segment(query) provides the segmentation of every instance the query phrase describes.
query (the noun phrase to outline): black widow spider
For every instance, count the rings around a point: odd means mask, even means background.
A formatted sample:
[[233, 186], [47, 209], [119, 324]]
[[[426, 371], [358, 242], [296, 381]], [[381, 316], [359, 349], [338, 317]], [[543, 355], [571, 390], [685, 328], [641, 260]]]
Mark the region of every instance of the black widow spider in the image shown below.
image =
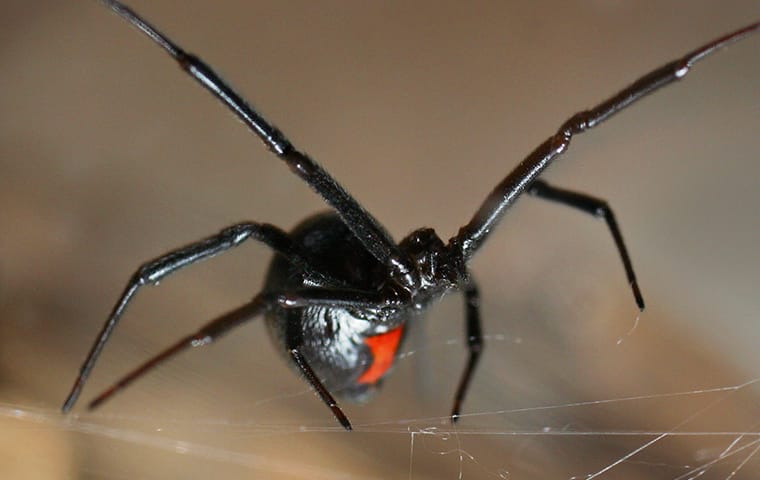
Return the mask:
[[375, 218], [361, 207], [324, 169], [290, 143], [283, 134], [264, 119], [206, 63], [182, 49], [127, 6], [115, 0], [101, 0], [105, 5], [145, 34], [179, 63], [181, 68], [235, 113], [264, 143], [335, 210], [308, 217], [289, 234], [270, 224], [243, 222], [142, 264], [130, 279], [87, 356], [62, 408], [65, 413], [73, 407], [102, 349], [135, 293], [144, 284], [154, 284], [181, 268], [223, 252], [253, 238], [266, 244], [275, 251], [262, 291], [249, 302], [218, 317], [137, 368], [94, 399], [88, 406], [93, 409], [130, 383], [183, 349], [209, 344], [228, 331], [263, 313], [276, 346], [305, 378], [347, 431], [352, 426], [326, 386], [350, 400], [364, 400], [376, 391], [391, 366], [405, 332], [405, 323], [450, 290], [462, 289], [466, 302], [466, 329], [469, 357], [456, 392], [451, 417], [455, 422], [483, 348], [479, 311], [479, 291], [466, 266], [507, 210], [523, 192], [578, 209], [605, 220], [615, 242], [638, 308], [645, 307], [625, 244], [613, 214], [606, 202], [588, 195], [551, 186], [537, 177], [567, 149], [573, 136], [595, 126], [654, 91], [684, 77], [694, 63], [721, 48], [759, 30], [758, 22], [719, 38], [647, 74], [593, 108], [575, 114], [510, 172], [490, 193], [468, 224], [445, 244], [430, 227], [414, 231], [397, 244]]

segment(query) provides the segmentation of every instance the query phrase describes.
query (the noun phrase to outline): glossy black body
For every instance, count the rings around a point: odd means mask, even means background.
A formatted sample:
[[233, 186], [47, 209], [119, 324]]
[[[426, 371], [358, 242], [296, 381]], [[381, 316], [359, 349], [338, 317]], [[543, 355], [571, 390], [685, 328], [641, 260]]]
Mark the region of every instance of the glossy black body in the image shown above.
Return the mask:
[[[451, 417], [456, 420], [483, 348], [478, 290], [466, 266], [513, 203], [524, 193], [574, 208], [604, 220], [613, 238], [638, 308], [645, 306], [623, 238], [611, 208], [605, 201], [583, 193], [555, 187], [538, 178], [553, 161], [566, 152], [574, 135], [587, 131], [653, 92], [684, 77], [697, 61], [725, 46], [760, 30], [758, 22], [719, 38], [648, 73], [594, 107], [574, 114], [498, 183], [467, 223], [445, 244], [431, 228], [417, 229], [399, 243], [320, 165], [292, 145], [282, 132], [269, 123], [199, 57], [187, 52], [129, 8], [116, 0], [101, 0], [109, 8], [144, 33], [178, 63], [181, 69], [225, 105], [282, 161], [333, 208], [331, 212], [310, 217], [288, 234], [272, 225], [248, 221], [232, 225], [211, 236], [176, 249], [142, 264], [133, 274], [98, 335], [62, 408], [66, 412], [73, 406], [102, 349], [135, 293], [144, 285], [154, 285], [177, 270], [226, 251], [252, 239], [267, 245], [276, 252], [262, 291], [249, 302], [214, 319], [132, 371], [89, 404], [92, 409], [165, 360], [185, 349], [209, 344], [233, 328], [263, 314], [277, 348], [312, 387], [344, 428], [351, 430], [350, 422], [330, 392], [355, 400], [365, 399], [375, 390], [389, 369], [405, 330], [404, 325], [449, 290], [461, 290], [464, 296], [468, 359], [455, 394]], [[385, 340], [392, 331], [402, 334], [391, 343]]]
[[[341, 397], [355, 401], [366, 401], [376, 390], [377, 384], [358, 383], [358, 379], [372, 362], [372, 355], [364, 340], [403, 325], [412, 314], [408, 304], [398, 306], [336, 307], [325, 305], [313, 305], [300, 308], [276, 308], [265, 313], [266, 323], [272, 339], [294, 370], [299, 370], [287, 353], [290, 345], [300, 344], [303, 354], [317, 375], [329, 390]], [[349, 285], [359, 290], [374, 291], [382, 289], [387, 277], [385, 267], [369, 254], [336, 214], [328, 212], [309, 217], [289, 233], [292, 239], [308, 256], [310, 263], [320, 271], [329, 275], [330, 279], [316, 284], [299, 268], [282, 255], [275, 254], [266, 277], [263, 291], [269, 293], [296, 291], [312, 287], [335, 288]]]

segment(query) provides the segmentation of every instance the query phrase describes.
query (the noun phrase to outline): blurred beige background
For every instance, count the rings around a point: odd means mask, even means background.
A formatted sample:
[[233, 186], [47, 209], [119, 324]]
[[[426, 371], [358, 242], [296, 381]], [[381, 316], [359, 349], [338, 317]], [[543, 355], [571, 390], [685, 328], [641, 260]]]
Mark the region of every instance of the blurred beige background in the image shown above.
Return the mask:
[[[758, 432], [758, 386], [731, 388], [760, 377], [758, 348], [760, 201], [757, 137], [760, 111], [760, 35], [699, 64], [688, 78], [574, 142], [569, 154], [547, 173], [553, 183], [608, 198], [620, 220], [649, 307], [633, 330], [637, 314], [606, 227], [568, 209], [526, 198], [506, 219], [471, 266], [482, 288], [486, 350], [456, 434], [445, 419], [464, 359], [461, 302], [455, 295], [442, 301], [416, 329], [382, 394], [367, 406], [344, 405], [358, 431], [341, 433], [326, 410], [279, 359], [257, 321], [211, 347], [181, 355], [92, 415], [82, 405], [133, 366], [213, 316], [246, 300], [258, 289], [270, 255], [263, 246], [250, 245], [142, 291], [101, 358], [73, 416], [57, 414], [82, 359], [123, 284], [139, 262], [245, 218], [289, 227], [325, 205], [147, 40], [94, 2], [5, 1], [0, 6], [0, 465], [2, 478], [458, 478], [566, 478], [598, 472], [663, 434], [670, 433], [598, 478], [676, 478], [725, 454], [700, 478], [723, 478], [740, 465], [735, 478], [758, 478], [760, 459], [750, 456]], [[202, 54], [293, 140], [330, 170], [398, 239], [420, 225], [432, 226], [446, 239], [465, 223], [494, 184], [573, 112], [602, 99], [646, 71], [758, 17], [757, 1], [423, 3], [182, 1], [132, 1], [133, 6], [189, 50]]]

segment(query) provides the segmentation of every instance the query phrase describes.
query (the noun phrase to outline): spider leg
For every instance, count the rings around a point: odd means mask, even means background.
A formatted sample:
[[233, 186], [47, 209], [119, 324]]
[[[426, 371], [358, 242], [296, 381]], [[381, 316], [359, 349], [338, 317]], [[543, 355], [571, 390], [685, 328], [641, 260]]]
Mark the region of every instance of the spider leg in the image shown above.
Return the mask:
[[316, 282], [335, 285], [335, 281], [317, 272], [301, 254], [285, 232], [271, 225], [246, 222], [231, 226], [222, 230], [217, 234], [169, 252], [157, 258], [144, 263], [133, 274], [102, 328], [81, 367], [73, 386], [62, 407], [63, 412], [69, 411], [76, 401], [86, 380], [103, 348], [130, 301], [141, 286], [148, 284], [155, 285], [163, 278], [182, 268], [223, 252], [239, 245], [249, 239], [255, 239], [266, 244], [299, 267]]
[[88, 409], [96, 408], [115, 394], [146, 373], [176, 354], [187, 349], [207, 345], [219, 338], [222, 334], [259, 315], [267, 309], [268, 305], [263, 297], [259, 295], [250, 302], [215, 319], [205, 325], [193, 334], [186, 336], [168, 348], [130, 372], [99, 395], [88, 405]]
[[479, 310], [480, 306], [480, 296], [477, 286], [471, 278], [464, 290], [466, 312], [466, 328], [467, 342], [469, 354], [467, 363], [461, 378], [454, 398], [454, 402], [451, 415], [452, 422], [457, 422], [460, 416], [461, 406], [468, 389], [476, 366], [483, 350], [483, 342]]
[[[175, 355], [189, 348], [208, 345], [230, 330], [272, 308], [300, 308], [313, 305], [341, 306], [347, 308], [365, 308], [370, 305], [377, 307], [379, 299], [375, 293], [335, 289], [305, 289], [292, 292], [259, 294], [250, 302], [211, 321], [194, 333], [183, 338], [130, 372], [100, 394], [88, 406], [89, 410], [96, 408], [114, 395], [157, 366]], [[332, 412], [336, 418], [346, 430], [351, 430], [351, 424], [333, 397], [315, 374], [300, 351], [302, 343], [302, 334], [299, 326], [290, 324], [288, 335], [288, 353], [305, 378]]]
[[379, 291], [367, 291], [338, 288], [305, 288], [290, 292], [271, 294], [272, 302], [284, 308], [300, 308], [310, 306], [322, 306], [334, 308], [377, 309], [381, 306], [388, 308], [397, 308], [407, 301], [406, 297], [389, 298], [385, 290]]
[[552, 186], [541, 180], [535, 180], [528, 188], [528, 193], [537, 197], [556, 202], [581, 210], [595, 217], [604, 219], [612, 235], [622, 261], [628, 281], [632, 289], [637, 306], [643, 311], [644, 307], [644, 302], [628, 252], [614, 214], [607, 202], [586, 194], [563, 189]]
[[115, 0], [100, 0], [107, 6], [124, 19], [144, 33], [154, 42], [174, 58], [185, 72], [211, 93], [231, 111], [281, 159], [330, 205], [334, 208], [346, 225], [373, 256], [388, 267], [393, 278], [401, 285], [412, 286], [415, 282], [412, 265], [380, 223], [355, 200], [334, 178], [317, 163], [294, 147], [284, 134], [266, 120], [243, 98], [216, 73], [213, 68], [194, 55], [188, 53], [128, 7]]
[[696, 62], [726, 46], [760, 30], [760, 21], [721, 37], [673, 61], [662, 66], [643, 76], [616, 94], [592, 108], [575, 114], [563, 123], [556, 133], [547, 139], [532, 152], [493, 189], [468, 224], [462, 227], [456, 236], [451, 239], [449, 245], [464, 263], [480, 248], [488, 235], [515, 201], [556, 158], [565, 153], [573, 136], [595, 127], [615, 114], [625, 109], [648, 95], [673, 82], [682, 79]]
[[[324, 305], [331, 308], [335, 307], [364, 309], [369, 308], [377, 309], [379, 305], [394, 308], [394, 305], [406, 300], [398, 298], [392, 299], [385, 291], [373, 292], [337, 289], [307, 288], [293, 292], [273, 293], [270, 298], [282, 308], [299, 308], [317, 305]], [[287, 351], [294, 363], [325, 405], [330, 409], [337, 420], [346, 430], [353, 430], [350, 422], [331, 394], [312, 369], [300, 350], [303, 344], [303, 333], [299, 324], [291, 323], [287, 327]]]
[[345, 430], [351, 431], [352, 429], [350, 422], [334, 398], [317, 376], [299, 350], [300, 346], [294, 344], [288, 347], [288, 352], [295, 364], [326, 406], [330, 409], [337, 420]]

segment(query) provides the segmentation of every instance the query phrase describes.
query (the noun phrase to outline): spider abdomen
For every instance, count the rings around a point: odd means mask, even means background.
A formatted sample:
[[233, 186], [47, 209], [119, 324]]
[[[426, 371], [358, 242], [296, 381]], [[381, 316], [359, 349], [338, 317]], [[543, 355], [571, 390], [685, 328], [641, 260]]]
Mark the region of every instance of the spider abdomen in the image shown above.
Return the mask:
[[[392, 365], [395, 353], [404, 337], [405, 309], [393, 309], [386, 306], [351, 308], [335, 306], [314, 305], [301, 308], [274, 308], [266, 314], [266, 323], [272, 340], [294, 369], [298, 370], [287, 353], [291, 345], [300, 344], [299, 349], [317, 375], [332, 392], [348, 400], [363, 401], [370, 397]], [[386, 268], [370, 255], [337, 215], [329, 212], [311, 216], [298, 225], [290, 234], [292, 240], [312, 267], [329, 278], [317, 285], [301, 268], [293, 264], [277, 253], [270, 264], [263, 291], [271, 293], [289, 293], [308, 288], [347, 289], [362, 291], [379, 291], [387, 279]]]

